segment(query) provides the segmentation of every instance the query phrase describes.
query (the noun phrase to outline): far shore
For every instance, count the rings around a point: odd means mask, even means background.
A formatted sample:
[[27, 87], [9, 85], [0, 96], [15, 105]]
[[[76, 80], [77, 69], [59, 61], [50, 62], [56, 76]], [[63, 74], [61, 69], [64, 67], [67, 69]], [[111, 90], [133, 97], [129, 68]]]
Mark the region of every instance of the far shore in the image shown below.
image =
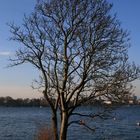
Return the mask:
[[[13, 99], [12, 97], [8, 96], [6, 97], [0, 97], [0, 106], [9, 107], [41, 107], [39, 108], [45, 107], [49, 107], [49, 105], [45, 99], [44, 98], [32, 99], [27, 98], [25, 99], [21, 98]], [[128, 105], [140, 105], [140, 99], [134, 99], [132, 100], [132, 99], [125, 102], [124, 101], [122, 102], [113, 102], [109, 101], [97, 100], [92, 101], [88, 102], [87, 101], [84, 105], [83, 103], [83, 106], [113, 106]], [[53, 98], [52, 100], [54, 100]]]

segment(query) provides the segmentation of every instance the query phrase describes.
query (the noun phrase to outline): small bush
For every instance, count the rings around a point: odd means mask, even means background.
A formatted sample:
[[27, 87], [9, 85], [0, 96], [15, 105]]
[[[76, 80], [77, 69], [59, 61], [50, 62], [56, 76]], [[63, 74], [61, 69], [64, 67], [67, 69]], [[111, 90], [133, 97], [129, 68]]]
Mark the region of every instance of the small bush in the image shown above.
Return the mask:
[[38, 129], [37, 132], [35, 136], [35, 140], [53, 140], [53, 135], [52, 128], [44, 127], [42, 127]]

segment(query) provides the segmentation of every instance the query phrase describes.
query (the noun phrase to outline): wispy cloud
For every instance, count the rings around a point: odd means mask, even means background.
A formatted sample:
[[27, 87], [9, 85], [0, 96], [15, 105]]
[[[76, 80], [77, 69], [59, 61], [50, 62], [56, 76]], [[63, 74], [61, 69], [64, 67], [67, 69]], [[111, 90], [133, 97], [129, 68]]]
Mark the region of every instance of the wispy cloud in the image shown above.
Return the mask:
[[9, 56], [11, 53], [7, 51], [0, 51], [0, 56]]

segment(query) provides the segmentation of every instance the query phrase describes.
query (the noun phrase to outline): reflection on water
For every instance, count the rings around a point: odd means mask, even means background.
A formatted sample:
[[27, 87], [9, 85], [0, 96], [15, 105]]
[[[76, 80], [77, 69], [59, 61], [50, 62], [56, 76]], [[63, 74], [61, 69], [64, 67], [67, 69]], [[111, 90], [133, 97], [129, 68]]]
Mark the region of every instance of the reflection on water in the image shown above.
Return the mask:
[[[140, 122], [140, 106], [125, 106], [118, 108], [113, 111], [113, 115], [114, 113], [116, 117], [108, 120], [91, 120], [89, 119], [85, 121], [91, 126], [95, 127], [96, 131], [93, 133], [86, 129], [87, 128], [80, 127], [76, 125], [72, 125], [69, 130], [68, 139], [69, 140], [140, 140], [140, 127], [137, 122]], [[8, 107], [10, 108], [4, 107], [0, 107], [0, 140], [32, 140], [36, 130], [40, 125], [45, 124], [43, 123], [49, 124], [50, 112], [49, 108], [24, 108]], [[86, 113], [97, 110], [97, 108], [93, 107], [81, 107], [78, 111]]]

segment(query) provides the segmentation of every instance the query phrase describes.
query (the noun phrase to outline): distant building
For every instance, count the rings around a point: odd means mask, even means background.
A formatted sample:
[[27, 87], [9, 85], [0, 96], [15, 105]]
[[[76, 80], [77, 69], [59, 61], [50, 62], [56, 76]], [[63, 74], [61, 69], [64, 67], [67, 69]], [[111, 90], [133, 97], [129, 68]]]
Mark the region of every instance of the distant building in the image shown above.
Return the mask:
[[137, 104], [140, 104], [140, 99], [138, 99], [137, 102]]
[[129, 100], [129, 104], [133, 104], [134, 102], [134, 100]]
[[110, 101], [104, 101], [103, 103], [109, 105], [113, 103]]

